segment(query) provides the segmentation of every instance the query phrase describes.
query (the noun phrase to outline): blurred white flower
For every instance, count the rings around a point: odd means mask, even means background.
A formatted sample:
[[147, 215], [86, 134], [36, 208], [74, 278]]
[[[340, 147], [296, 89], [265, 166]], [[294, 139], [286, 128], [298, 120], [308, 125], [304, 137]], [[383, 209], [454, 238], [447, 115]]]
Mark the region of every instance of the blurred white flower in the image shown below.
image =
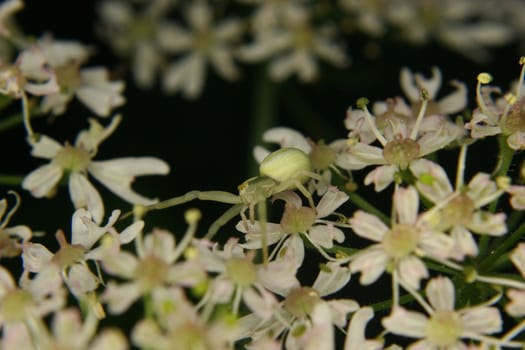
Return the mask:
[[107, 68], [102, 67], [80, 68], [89, 59], [90, 49], [76, 41], [55, 40], [50, 37], [45, 37], [36, 43], [46, 58], [46, 62], [54, 71], [60, 90], [52, 94], [48, 94], [42, 99], [41, 108], [44, 113], [51, 111], [56, 115], [64, 113], [68, 103], [75, 96], [98, 116], [108, 117], [113, 109], [124, 104], [125, 100], [122, 94], [125, 84], [121, 81], [109, 81]]
[[0, 4], [0, 35], [8, 38], [11, 34], [10, 28], [10, 23], [14, 14], [24, 8], [24, 2], [21, 0], [8, 0]]
[[164, 60], [163, 53], [158, 44], [158, 27], [164, 20], [168, 12], [173, 7], [174, 1], [158, 0], [144, 1], [136, 6], [132, 2], [123, 0], [106, 0], [99, 5], [99, 13], [101, 20], [98, 28], [100, 36], [109, 44], [118, 55], [131, 60], [131, 67], [134, 79], [137, 85], [142, 88], [148, 88], [152, 86]]
[[326, 61], [340, 68], [346, 67], [349, 62], [347, 55], [342, 45], [336, 42], [337, 31], [335, 27], [328, 25], [315, 27], [309, 11], [306, 7], [296, 6], [290, 8], [282, 22], [276, 25], [272, 24], [263, 26], [254, 33], [255, 41], [242, 47], [239, 52], [240, 58], [248, 62], [257, 62], [269, 59], [269, 73], [272, 80], [281, 81], [296, 73], [302, 82], [310, 82], [317, 78], [319, 73], [318, 58]]
[[168, 53], [177, 54], [178, 58], [167, 66], [163, 74], [163, 87], [165, 91], [172, 93], [180, 91], [188, 98], [195, 98], [201, 93], [204, 83], [207, 65], [210, 64], [221, 77], [227, 80], [235, 80], [240, 76], [233, 59], [235, 45], [243, 33], [243, 27], [240, 21], [233, 19], [225, 19], [214, 26], [212, 8], [204, 1], [194, 1], [186, 9], [184, 16], [188, 24], [188, 28], [184, 28], [178, 24], [166, 22], [159, 28], [159, 46]]

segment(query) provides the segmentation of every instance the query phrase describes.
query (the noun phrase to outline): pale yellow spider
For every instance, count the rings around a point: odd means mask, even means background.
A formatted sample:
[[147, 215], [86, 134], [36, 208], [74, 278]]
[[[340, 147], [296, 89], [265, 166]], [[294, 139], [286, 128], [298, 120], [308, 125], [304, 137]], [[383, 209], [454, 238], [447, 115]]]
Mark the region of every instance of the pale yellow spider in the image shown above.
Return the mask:
[[[265, 233], [267, 220], [266, 205], [266, 200], [271, 197], [286, 190], [298, 189], [308, 201], [310, 206], [315, 210], [315, 206], [311, 194], [303, 185], [309, 178], [321, 180], [320, 176], [313, 172], [309, 156], [301, 150], [294, 148], [283, 148], [269, 154], [261, 163], [259, 169], [260, 176], [250, 178], [238, 186], [239, 190], [239, 195], [223, 191], [191, 191], [181, 196], [175, 197], [149, 206], [137, 207], [134, 212], [142, 216], [148, 211], [162, 209], [186, 203], [195, 199], [225, 203], [234, 205], [212, 223], [205, 238], [211, 239], [220, 228], [236, 216], [240, 214], [245, 224], [249, 220], [253, 223], [255, 219], [255, 208], [257, 208], [257, 214], [261, 228], [263, 261], [267, 264], [268, 256], [268, 250]], [[247, 209], [249, 213], [247, 218], [245, 214]]]

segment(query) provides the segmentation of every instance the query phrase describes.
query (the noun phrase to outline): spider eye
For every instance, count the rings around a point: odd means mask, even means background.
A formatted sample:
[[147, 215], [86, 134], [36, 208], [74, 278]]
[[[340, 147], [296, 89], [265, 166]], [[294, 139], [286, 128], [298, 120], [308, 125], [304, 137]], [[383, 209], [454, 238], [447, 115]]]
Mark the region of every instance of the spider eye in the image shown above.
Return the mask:
[[298, 179], [301, 183], [305, 182], [308, 177], [307, 173], [311, 171], [312, 166], [308, 155], [302, 151], [296, 148], [283, 148], [269, 154], [261, 163], [259, 169], [261, 175], [269, 177], [276, 181], [281, 182]]

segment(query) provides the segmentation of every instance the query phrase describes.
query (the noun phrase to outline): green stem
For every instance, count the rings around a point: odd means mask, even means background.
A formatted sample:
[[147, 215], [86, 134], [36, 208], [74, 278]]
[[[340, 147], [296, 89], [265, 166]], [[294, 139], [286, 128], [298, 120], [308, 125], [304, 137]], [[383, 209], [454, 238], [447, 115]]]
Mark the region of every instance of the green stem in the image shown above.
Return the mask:
[[[23, 113], [17, 113], [1, 119], [0, 122], [0, 133], [23, 124], [24, 120], [24, 116]], [[35, 119], [39, 117], [45, 116], [46, 115], [42, 113], [38, 113], [36, 109], [35, 110], [31, 110], [30, 117], [30, 119]]]
[[[379, 302], [369, 305], [373, 308], [374, 312], [377, 312], [385, 310], [389, 310], [392, 306], [392, 300], [386, 300]], [[413, 296], [409, 294], [405, 294], [399, 298], [399, 304], [404, 305], [402, 304], [407, 304], [410, 302], [414, 301], [414, 297]]]
[[[507, 135], [499, 134], [498, 139], [499, 151], [497, 164], [492, 174], [494, 178], [501, 176], [506, 176], [512, 162], [514, 150], [509, 147], [507, 143]], [[489, 244], [490, 236], [484, 234], [479, 241], [479, 257], [481, 258], [488, 254], [488, 248]], [[489, 205], [489, 210], [492, 214], [496, 211], [498, 204], [498, 198]]]
[[504, 241], [491, 251], [489, 256], [482, 260], [478, 267], [479, 272], [491, 271], [493, 267], [493, 263], [501, 257], [505, 253], [512, 249], [515, 245], [518, 242], [522, 239], [525, 234], [525, 223], [522, 223], [512, 234], [508, 235]]
[[271, 127], [275, 126], [277, 113], [276, 108], [277, 101], [276, 86], [269, 78], [266, 65], [262, 65], [257, 69], [254, 85], [254, 96], [253, 109], [251, 114], [252, 118], [250, 122], [250, 131], [249, 148], [250, 153], [249, 160], [250, 158], [247, 177], [256, 176], [258, 175], [258, 166], [251, 155], [252, 151], [257, 144], [261, 143], [262, 139], [262, 134]]
[[349, 196], [349, 200], [358, 207], [365, 211], [375, 215], [388, 226], [390, 225], [390, 218], [362, 197], [355, 192], [345, 191], [345, 193]]
[[17, 186], [21, 184], [24, 178], [24, 176], [18, 175], [12, 175], [0, 174], [0, 184], [2, 185], [13, 186]]

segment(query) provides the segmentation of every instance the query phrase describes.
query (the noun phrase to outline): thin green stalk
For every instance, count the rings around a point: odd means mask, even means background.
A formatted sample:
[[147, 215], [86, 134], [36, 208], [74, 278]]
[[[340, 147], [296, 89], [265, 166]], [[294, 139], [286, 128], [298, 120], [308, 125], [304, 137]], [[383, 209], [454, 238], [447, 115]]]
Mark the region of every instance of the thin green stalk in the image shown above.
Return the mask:
[[[494, 170], [492, 174], [494, 178], [501, 176], [506, 176], [512, 162], [514, 151], [508, 146], [507, 141], [507, 136], [502, 134], [501, 133], [498, 137], [499, 152], [498, 157], [498, 161]], [[488, 250], [490, 237], [487, 235], [483, 235], [480, 239], [478, 244], [479, 250], [479, 257], [481, 258], [488, 254]], [[496, 211], [498, 204], [498, 198], [489, 205], [489, 210], [492, 214]]]
[[375, 215], [376, 216], [387, 225], [390, 225], [390, 218], [362, 197], [355, 192], [345, 191], [345, 193], [349, 196], [349, 200], [358, 207], [365, 211]]
[[[23, 124], [24, 120], [24, 116], [23, 113], [17, 113], [4, 118], [3, 117], [0, 121], [0, 133], [5, 131]], [[32, 110], [30, 115], [30, 119], [35, 119], [39, 117], [45, 116], [46, 115], [42, 113], [38, 113], [36, 110]]]
[[493, 264], [498, 259], [504, 254], [511, 250], [517, 242], [521, 240], [525, 234], [525, 223], [522, 223], [514, 232], [507, 236], [505, 240], [493, 250], [490, 253], [486, 258], [482, 260], [478, 267], [478, 271], [483, 272], [492, 270]]
[[0, 183], [1, 185], [14, 186], [19, 186], [22, 182], [24, 178], [24, 176], [18, 175], [12, 175], [0, 174]]

